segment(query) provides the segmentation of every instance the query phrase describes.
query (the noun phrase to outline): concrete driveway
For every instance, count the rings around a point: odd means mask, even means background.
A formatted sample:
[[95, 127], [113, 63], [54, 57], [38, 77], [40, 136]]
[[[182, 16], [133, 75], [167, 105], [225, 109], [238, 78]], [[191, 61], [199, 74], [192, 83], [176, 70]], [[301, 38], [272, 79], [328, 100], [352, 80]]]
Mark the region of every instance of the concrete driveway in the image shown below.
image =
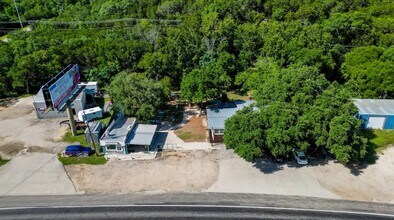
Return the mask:
[[0, 196], [19, 195], [63, 195], [76, 194], [73, 184], [67, 175], [62, 164], [58, 160], [56, 154], [40, 153], [21, 153], [4, 166], [0, 167]]

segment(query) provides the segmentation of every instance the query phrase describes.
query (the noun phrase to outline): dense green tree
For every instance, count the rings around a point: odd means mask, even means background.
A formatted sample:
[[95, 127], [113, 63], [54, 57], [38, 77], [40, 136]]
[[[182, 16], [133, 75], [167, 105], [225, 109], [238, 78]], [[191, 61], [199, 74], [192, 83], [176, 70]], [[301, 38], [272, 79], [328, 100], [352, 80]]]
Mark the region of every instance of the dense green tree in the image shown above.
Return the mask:
[[345, 56], [345, 61], [342, 66], [342, 70], [345, 78], [349, 80], [347, 84], [353, 84], [357, 87], [364, 98], [372, 98], [376, 97], [383, 98], [394, 98], [394, 46], [386, 49], [374, 46], [367, 47], [357, 47]]
[[134, 116], [143, 121], [154, 117], [161, 106], [162, 107], [166, 102], [169, 95], [165, 93], [169, 91], [162, 82], [147, 78], [145, 74], [120, 72], [113, 80], [110, 85], [108, 90], [116, 108], [122, 111], [125, 115]]
[[224, 71], [218, 66], [214, 64], [210, 64], [200, 69], [195, 69], [190, 73], [186, 75], [182, 82], [181, 87], [181, 96], [185, 99], [190, 103], [192, 102], [201, 104], [201, 103], [210, 99], [219, 98], [224, 94], [230, 83], [230, 79]]
[[360, 131], [361, 121], [353, 117], [351, 117], [344, 115], [334, 117], [330, 124], [330, 130], [329, 134], [327, 147], [332, 155], [333, 154], [338, 161], [344, 164], [364, 158], [367, 152], [367, 139], [362, 136]]
[[42, 85], [42, 82], [45, 82], [52, 78], [61, 68], [60, 63], [59, 56], [51, 53], [45, 50], [39, 50], [27, 55], [22, 57], [17, 61], [17, 65], [12, 67], [12, 68], [9, 72], [12, 78], [13, 86], [16, 88], [21, 88], [25, 89], [25, 92], [29, 94], [38, 91]]
[[4, 97], [8, 93], [11, 91], [11, 87], [10, 83], [11, 83], [10, 79], [6, 76], [13, 63], [12, 51], [8, 44], [0, 41], [0, 55], [1, 53], [0, 60], [0, 97]]
[[234, 149], [235, 152], [247, 161], [251, 161], [255, 158], [261, 157], [263, 155], [261, 146], [263, 146], [264, 136], [264, 127], [265, 120], [262, 120], [261, 115], [256, 112], [253, 112], [253, 108], [246, 108], [236, 114], [225, 122], [226, 131], [224, 134], [224, 142], [227, 148]]
[[[331, 84], [318, 72], [316, 67], [294, 66], [280, 70], [274, 63], [264, 60], [251, 69], [241, 74], [239, 81], [246, 76], [250, 77], [242, 83], [253, 90], [259, 109], [254, 112], [262, 122], [258, 123], [243, 123], [246, 117], [236, 116], [242, 113], [237, 113], [235, 117], [238, 124], [237, 126], [230, 123], [226, 123], [226, 131], [232, 136], [239, 132], [237, 138], [245, 138], [236, 141], [229, 137], [227, 141], [234, 150], [237, 143], [250, 142], [247, 147], [251, 149], [258, 148], [266, 154], [276, 156], [288, 156], [294, 148], [313, 153], [320, 150], [325, 149], [343, 164], [358, 160], [364, 157], [366, 153], [366, 141], [360, 134], [361, 121], [354, 117], [357, 110], [350, 100], [356, 94], [348, 91], [345, 87], [335, 83]], [[263, 136], [248, 136], [245, 132], [249, 132], [254, 129], [259, 129]], [[246, 159], [251, 160], [251, 155], [242, 154]], [[339, 123], [344, 123], [345, 127], [341, 129], [336, 127], [341, 127]], [[256, 84], [252, 81], [260, 79]]]

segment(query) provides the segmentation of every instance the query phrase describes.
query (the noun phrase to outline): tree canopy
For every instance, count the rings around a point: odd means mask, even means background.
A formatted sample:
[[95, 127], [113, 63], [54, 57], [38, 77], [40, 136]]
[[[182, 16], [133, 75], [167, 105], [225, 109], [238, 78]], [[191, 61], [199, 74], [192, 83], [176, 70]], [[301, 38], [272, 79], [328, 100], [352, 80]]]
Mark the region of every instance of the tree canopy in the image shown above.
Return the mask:
[[113, 100], [115, 108], [121, 110], [125, 115], [132, 116], [137, 116], [138, 119], [145, 121], [154, 117], [157, 113], [158, 109], [164, 105], [169, 95], [164, 83], [148, 78], [142, 74], [121, 72], [114, 78], [109, 87], [109, 93]]
[[[393, 56], [394, 30], [394, 3], [384, 0], [360, 0], [350, 1], [334, 0], [294, 1], [272, 0], [198, 0], [142, 0], [136, 1], [118, 0], [54, 0], [17, 0], [17, 4], [23, 23], [27, 25], [30, 19], [29, 29], [12, 31], [0, 42], [0, 97], [36, 92], [41, 85], [70, 63], [78, 63], [82, 72], [83, 80], [97, 80], [101, 86], [107, 87], [111, 81], [110, 92], [127, 114], [134, 114], [151, 116], [159, 106], [163, 89], [168, 93], [169, 89], [181, 90], [181, 95], [186, 101], [199, 103], [220, 97], [230, 90], [252, 93], [257, 101], [258, 113], [245, 111], [236, 116], [240, 121], [235, 125], [235, 118], [228, 121], [225, 138], [227, 144], [248, 159], [267, 153], [274, 155], [288, 154], [293, 147], [310, 151], [323, 148], [344, 163], [363, 157], [365, 153], [365, 141], [359, 134], [359, 122], [353, 116], [356, 110], [350, 101], [351, 98], [394, 98]], [[12, 0], [0, 0], [0, 27], [6, 30], [19, 22]], [[242, 127], [262, 119], [259, 124], [262, 134], [254, 133], [252, 127]], [[125, 81], [147, 93], [140, 94]], [[129, 94], [125, 99], [119, 94]], [[165, 88], [159, 83], [172, 86]], [[235, 136], [244, 139], [235, 141]], [[138, 83], [147, 87], [145, 91]], [[149, 100], [151, 94], [155, 99]], [[241, 133], [235, 134], [237, 128]]]

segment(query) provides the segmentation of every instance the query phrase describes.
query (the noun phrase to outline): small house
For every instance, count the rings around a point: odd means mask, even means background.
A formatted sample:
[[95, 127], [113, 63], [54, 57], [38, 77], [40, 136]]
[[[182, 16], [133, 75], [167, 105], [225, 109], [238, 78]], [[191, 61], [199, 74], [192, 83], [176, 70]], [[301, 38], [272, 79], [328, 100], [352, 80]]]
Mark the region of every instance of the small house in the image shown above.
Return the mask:
[[256, 102], [250, 99], [249, 101], [235, 101], [222, 103], [218, 103], [207, 107], [207, 127], [209, 135], [209, 141], [212, 143], [219, 143], [223, 142], [223, 137], [225, 130], [225, 121], [232, 116], [239, 110]]
[[157, 125], [138, 124], [136, 118], [132, 117], [125, 117], [122, 113], [118, 113], [116, 117], [110, 124], [102, 136], [100, 140], [100, 145], [106, 155], [115, 154], [127, 154], [135, 152], [139, 152], [144, 151], [149, 152], [154, 141], [155, 135], [157, 129]]
[[363, 120], [362, 129], [394, 129], [394, 100], [386, 99], [353, 99], [354, 103], [358, 109], [357, 118]]

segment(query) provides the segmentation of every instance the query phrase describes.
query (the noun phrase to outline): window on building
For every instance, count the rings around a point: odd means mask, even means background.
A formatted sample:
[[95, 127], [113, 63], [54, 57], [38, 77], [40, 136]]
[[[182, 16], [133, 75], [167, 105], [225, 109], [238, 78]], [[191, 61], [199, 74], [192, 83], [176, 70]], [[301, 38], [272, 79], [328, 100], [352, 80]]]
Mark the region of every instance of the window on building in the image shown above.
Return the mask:
[[115, 145], [108, 145], [106, 146], [107, 150], [112, 151], [116, 150], [117, 146]]
[[224, 131], [224, 129], [215, 129], [214, 132], [215, 135], [223, 135]]

